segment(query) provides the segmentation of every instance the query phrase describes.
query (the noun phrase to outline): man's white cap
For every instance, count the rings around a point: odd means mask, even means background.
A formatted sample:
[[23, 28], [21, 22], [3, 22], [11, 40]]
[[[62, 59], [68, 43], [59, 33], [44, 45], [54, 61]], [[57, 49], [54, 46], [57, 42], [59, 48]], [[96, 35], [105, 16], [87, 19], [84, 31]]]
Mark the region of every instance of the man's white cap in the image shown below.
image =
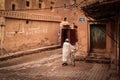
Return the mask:
[[69, 41], [68, 37], [65, 41], [68, 42], [69, 42]]

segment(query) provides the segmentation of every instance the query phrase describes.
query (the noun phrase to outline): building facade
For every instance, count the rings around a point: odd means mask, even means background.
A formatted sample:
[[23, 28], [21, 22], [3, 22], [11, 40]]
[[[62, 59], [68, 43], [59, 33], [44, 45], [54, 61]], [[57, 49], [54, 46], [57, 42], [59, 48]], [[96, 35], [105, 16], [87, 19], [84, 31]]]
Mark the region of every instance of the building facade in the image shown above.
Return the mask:
[[[59, 40], [59, 34], [58, 36], [60, 29], [60, 22], [63, 21], [64, 18], [68, 18], [67, 19], [70, 24], [69, 25], [71, 30], [73, 28], [72, 25], [74, 22], [77, 26], [77, 23], [79, 23], [78, 16], [77, 16], [79, 11], [77, 9], [74, 4], [77, 2], [74, 0], [67, 0], [63, 1], [49, 0], [22, 0], [24, 1], [18, 0], [8, 0], [10, 1], [4, 0], [2, 0], [0, 1], [1, 5], [0, 9], [1, 23], [1, 35], [0, 39], [1, 45], [1, 54], [4, 55], [4, 54], [9, 53], [26, 50], [29, 49], [37, 48], [50, 45], [59, 45], [61, 42], [61, 40]], [[86, 52], [86, 47], [84, 49]], [[52, 39], [51, 36], [54, 36]], [[69, 35], [70, 37], [70, 34]]]
[[[112, 27], [115, 26], [119, 26], [119, 19], [117, 23], [115, 22], [116, 18], [112, 18], [109, 20], [103, 19], [108, 16], [98, 16], [103, 13], [101, 13], [97, 15], [95, 15], [94, 11], [92, 13], [88, 13], [93, 9], [94, 10], [94, 7], [91, 8], [87, 7], [84, 5], [90, 5], [88, 4], [96, 3], [96, 0], [87, 0], [87, 2], [83, 0], [32, 0], [0, 0], [0, 37], [1, 47], [0, 45], [1, 51], [1, 55], [14, 52], [22, 51], [30, 49], [38, 48], [53, 45], [58, 45], [65, 41], [63, 40], [68, 37], [71, 41], [71, 43], [75, 44], [76, 40], [78, 42], [79, 50], [79, 54], [83, 55], [85, 57], [89, 55], [94, 55], [92, 54], [104, 56], [106, 58], [111, 58], [111, 62], [112, 62], [117, 65], [118, 65], [120, 59], [119, 58], [119, 49], [118, 45], [119, 41], [118, 35], [119, 37], [119, 31], [117, 31], [119, 27]], [[63, 24], [61, 29], [60, 24], [61, 22], [66, 23], [66, 22], [69, 24]], [[104, 2], [104, 0], [100, 0], [100, 2]], [[66, 18], [67, 21], [62, 21]], [[107, 13], [106, 11], [106, 15], [108, 15]], [[82, 6], [86, 7], [84, 8]], [[105, 11], [108, 9], [104, 10]]]
[[[100, 30], [103, 32], [104, 32], [102, 36], [105, 34], [106, 36], [105, 41], [106, 39], [106, 46], [105, 50], [106, 48], [105, 52], [109, 52], [108, 53], [110, 57], [111, 63], [111, 68], [112, 70], [116, 70], [119, 74], [120, 72], [120, 47], [119, 49], [120, 43], [119, 44], [120, 38], [120, 8], [119, 10], [120, 5], [120, 1], [118, 0], [95, 0], [97, 1], [93, 0], [89, 0], [88, 1], [88, 5], [86, 5], [83, 7], [82, 8], [82, 9], [85, 13], [85, 15], [95, 20], [93, 22], [96, 20], [96, 24], [102, 24], [107, 25], [103, 27], [106, 27], [106, 30], [99, 26]], [[91, 27], [90, 29], [92, 30], [92, 28], [96, 29], [97, 28], [94, 28], [91, 24], [90, 28]], [[102, 43], [98, 45], [102, 47], [101, 45], [103, 45]], [[95, 32], [93, 36], [95, 36], [96, 33]], [[97, 36], [98, 34], [100, 32], [97, 32]], [[93, 39], [91, 40], [97, 40], [95, 39], [97, 38]], [[105, 39], [100, 40], [102, 41]], [[95, 46], [94, 44], [93, 47]], [[89, 2], [90, 1], [90, 4]], [[91, 36], [90, 37], [91, 39]]]
[[[45, 7], [45, 5], [43, 1], [39, 0], [22, 0], [24, 1], [18, 0], [1, 0], [1, 2], [0, 3], [3, 4], [0, 11], [1, 25], [0, 29], [0, 33], [1, 51], [1, 55], [8, 54], [6, 53], [11, 53], [31, 49], [43, 47], [45, 46], [56, 45], [58, 44], [58, 37], [59, 25], [61, 20], [60, 16], [51, 11], [50, 9], [46, 11], [38, 11], [43, 7]], [[48, 3], [45, 4], [48, 6], [50, 6], [46, 4]]]

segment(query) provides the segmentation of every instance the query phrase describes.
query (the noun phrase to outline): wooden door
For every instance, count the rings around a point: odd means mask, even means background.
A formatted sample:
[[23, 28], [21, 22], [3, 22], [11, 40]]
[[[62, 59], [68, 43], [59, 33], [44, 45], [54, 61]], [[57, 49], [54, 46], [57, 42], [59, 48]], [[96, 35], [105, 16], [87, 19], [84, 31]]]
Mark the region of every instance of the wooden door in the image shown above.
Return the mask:
[[91, 24], [90, 27], [90, 44], [91, 52], [105, 52], [106, 46], [106, 25], [104, 24]]
[[75, 29], [62, 29], [61, 42], [61, 47], [65, 41], [66, 37], [67, 38], [69, 39], [71, 44], [74, 45], [75, 45], [76, 39], [76, 33]]
[[73, 45], [75, 45], [76, 39], [76, 33], [75, 29], [70, 29], [70, 43]]

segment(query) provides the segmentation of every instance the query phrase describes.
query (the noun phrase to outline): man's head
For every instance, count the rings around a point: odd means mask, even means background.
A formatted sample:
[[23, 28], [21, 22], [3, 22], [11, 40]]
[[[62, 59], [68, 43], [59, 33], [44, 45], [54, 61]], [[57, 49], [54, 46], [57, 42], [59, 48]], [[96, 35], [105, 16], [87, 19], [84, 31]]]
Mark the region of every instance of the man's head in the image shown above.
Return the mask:
[[64, 21], [67, 21], [67, 18], [65, 16]]
[[67, 38], [66, 37], [65, 42], [69, 42], [69, 39]]

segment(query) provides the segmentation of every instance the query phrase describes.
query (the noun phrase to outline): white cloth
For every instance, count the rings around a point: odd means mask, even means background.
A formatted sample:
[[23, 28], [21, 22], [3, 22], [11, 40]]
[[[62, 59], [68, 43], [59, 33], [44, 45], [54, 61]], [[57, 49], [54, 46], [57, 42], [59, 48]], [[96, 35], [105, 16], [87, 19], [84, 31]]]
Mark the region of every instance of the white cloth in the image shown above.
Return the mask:
[[63, 62], [67, 62], [67, 61], [70, 56], [71, 51], [75, 49], [74, 46], [73, 46], [69, 43], [68, 42], [64, 42], [62, 52], [62, 58]]

